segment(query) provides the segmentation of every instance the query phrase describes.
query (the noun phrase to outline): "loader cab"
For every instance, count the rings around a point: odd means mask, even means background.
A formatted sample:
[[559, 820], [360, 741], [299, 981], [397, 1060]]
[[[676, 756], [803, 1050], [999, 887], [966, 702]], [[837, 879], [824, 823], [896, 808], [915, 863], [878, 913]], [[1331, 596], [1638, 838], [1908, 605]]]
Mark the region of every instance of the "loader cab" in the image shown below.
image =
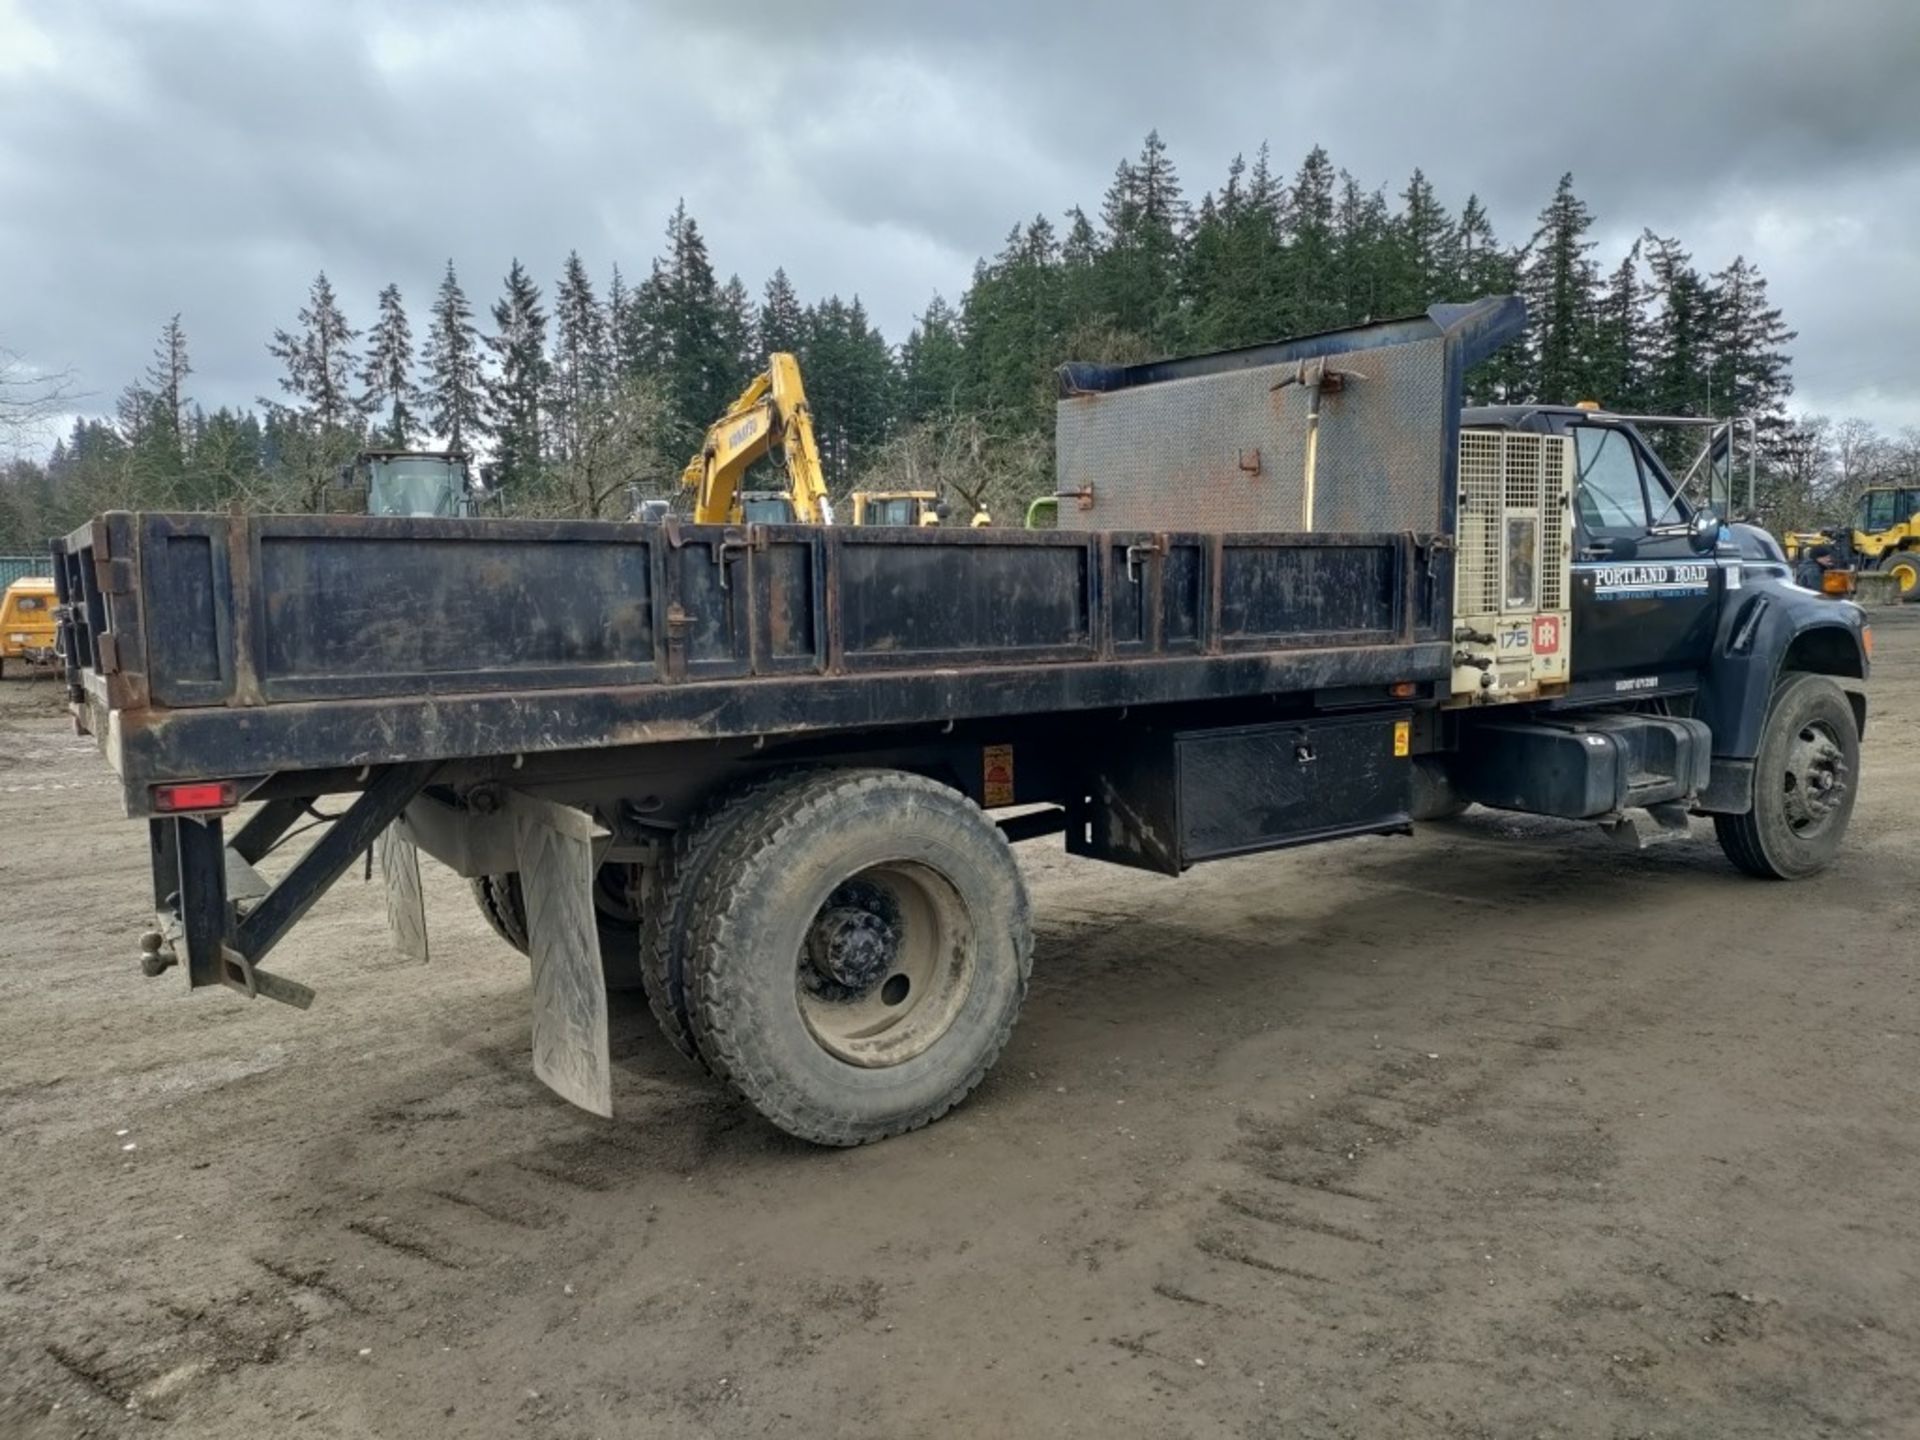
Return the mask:
[[1726, 577], [1716, 553], [1721, 527], [1712, 513], [1695, 509], [1630, 422], [1575, 405], [1470, 409], [1462, 415], [1463, 429], [1497, 428], [1568, 437], [1574, 448], [1571, 694], [1655, 695], [1692, 688], [1710, 653]]
[[1852, 545], [1864, 559], [1873, 560], [1888, 552], [1900, 550], [1920, 533], [1920, 487], [1888, 487], [1871, 487], [1860, 496], [1851, 519]]
[[435, 452], [392, 450], [363, 451], [343, 477], [350, 483], [357, 481], [366, 486], [366, 514], [380, 516], [449, 517], [473, 515], [476, 506], [469, 457], [462, 451]]

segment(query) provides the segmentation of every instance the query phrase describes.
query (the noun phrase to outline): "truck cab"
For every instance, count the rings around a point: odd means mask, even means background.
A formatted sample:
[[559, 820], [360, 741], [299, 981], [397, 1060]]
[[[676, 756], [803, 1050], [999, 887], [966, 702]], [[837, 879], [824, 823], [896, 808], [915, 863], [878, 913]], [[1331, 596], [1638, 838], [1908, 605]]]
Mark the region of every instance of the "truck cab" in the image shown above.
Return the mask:
[[[1770, 538], [1730, 526], [1685, 496], [1631, 422], [1581, 405], [1468, 408], [1462, 415], [1462, 498], [1469, 496], [1475, 442], [1514, 434], [1556, 441], [1567, 466], [1565, 667], [1556, 684], [1537, 684], [1531, 703], [1517, 714], [1457, 712], [1446, 778], [1469, 798], [1506, 808], [1592, 819], [1607, 808], [1636, 808], [1681, 831], [1687, 811], [1713, 815], [1727, 853], [1743, 868], [1767, 875], [1813, 873], [1837, 847], [1863, 732], [1871, 635], [1858, 605], [1833, 602], [1796, 584]], [[1781, 703], [1819, 691], [1821, 716], [1787, 726]], [[1470, 561], [1472, 506], [1462, 503], [1462, 563]], [[1458, 636], [1466, 652], [1475, 637]]]
[[1506, 431], [1568, 438], [1573, 460], [1570, 620], [1573, 637], [1568, 693], [1573, 697], [1627, 693], [1655, 695], [1685, 688], [1710, 654], [1716, 618], [1726, 599], [1728, 566], [1720, 559], [1720, 525], [1694, 525], [1701, 512], [1683, 496], [1634, 425], [1596, 410], [1575, 406], [1510, 406], [1468, 409], [1462, 416], [1463, 433]]

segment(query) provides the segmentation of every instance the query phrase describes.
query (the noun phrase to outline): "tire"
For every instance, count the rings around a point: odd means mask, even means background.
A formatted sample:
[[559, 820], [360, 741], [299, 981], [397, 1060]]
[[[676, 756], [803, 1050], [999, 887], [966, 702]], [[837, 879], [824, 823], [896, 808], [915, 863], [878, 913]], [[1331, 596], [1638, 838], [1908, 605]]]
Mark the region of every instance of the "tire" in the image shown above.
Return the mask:
[[1920, 551], [1908, 550], [1884, 558], [1879, 568], [1894, 577], [1894, 589], [1902, 601], [1912, 603], [1920, 600]]
[[[618, 900], [609, 892], [603, 892], [596, 883], [596, 919], [603, 971], [610, 991], [627, 991], [643, 988], [639, 955], [641, 920], [637, 911], [630, 917], [619, 912]], [[530, 953], [525, 903], [517, 871], [472, 878], [470, 882], [476, 904], [494, 932], [523, 955]], [[619, 866], [603, 865], [596, 882], [614, 883]]]
[[656, 900], [643, 922], [639, 951], [640, 977], [648, 1005], [663, 1035], [678, 1053], [707, 1069], [687, 1003], [686, 973], [698, 893], [725, 841], [772, 796], [805, 779], [810, 772], [795, 771], [730, 787], [701, 807], [676, 833], [665, 861]]
[[1723, 851], [1736, 867], [1757, 878], [1790, 880], [1810, 877], [1829, 866], [1843, 841], [1857, 793], [1859, 741], [1855, 717], [1844, 690], [1829, 676], [1790, 672], [1775, 685], [1755, 764], [1752, 807], [1746, 814], [1714, 816], [1715, 830]]
[[498, 875], [485, 875], [471, 878], [470, 885], [477, 906], [493, 931], [509, 945], [524, 955], [528, 953], [529, 943], [525, 928], [524, 900], [520, 892], [517, 872]]
[[779, 1129], [827, 1146], [857, 1146], [922, 1127], [943, 1115], [974, 1089], [997, 1058], [1015, 1022], [1030, 977], [1032, 940], [1028, 896], [1008, 843], [986, 814], [955, 790], [918, 775], [888, 770], [816, 771], [752, 801], [749, 814], [720, 840], [695, 888], [685, 996], [698, 1048], [714, 1073]]

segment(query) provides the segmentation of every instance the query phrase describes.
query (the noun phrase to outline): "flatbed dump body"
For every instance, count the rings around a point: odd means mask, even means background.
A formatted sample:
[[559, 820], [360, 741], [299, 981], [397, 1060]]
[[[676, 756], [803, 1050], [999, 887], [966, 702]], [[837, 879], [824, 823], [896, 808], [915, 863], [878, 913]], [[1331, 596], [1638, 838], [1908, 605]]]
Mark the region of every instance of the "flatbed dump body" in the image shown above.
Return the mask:
[[[1129, 518], [1176, 515], [1186, 524], [1035, 531], [404, 518], [111, 513], [54, 545], [78, 722], [97, 735], [121, 779], [129, 815], [154, 814], [154, 787], [215, 778], [287, 786], [290, 775], [425, 761], [813, 734], [915, 724], [1400, 686], [1399, 698], [1441, 699], [1451, 664], [1452, 538], [1459, 394], [1465, 369], [1519, 329], [1524, 310], [1511, 298], [1436, 309], [1433, 315], [1131, 370], [1072, 365], [1062, 370], [1061, 483], [1079, 498], [1069, 522], [1098, 506]], [[1234, 531], [1222, 515], [1271, 527]]]
[[1410, 683], [1431, 697], [1450, 670], [1428, 535], [1250, 535], [697, 526], [466, 520], [112, 514], [62, 545], [57, 558], [74, 606], [77, 708], [121, 776], [129, 814], [149, 814], [154, 785], [468, 757], [754, 737]]

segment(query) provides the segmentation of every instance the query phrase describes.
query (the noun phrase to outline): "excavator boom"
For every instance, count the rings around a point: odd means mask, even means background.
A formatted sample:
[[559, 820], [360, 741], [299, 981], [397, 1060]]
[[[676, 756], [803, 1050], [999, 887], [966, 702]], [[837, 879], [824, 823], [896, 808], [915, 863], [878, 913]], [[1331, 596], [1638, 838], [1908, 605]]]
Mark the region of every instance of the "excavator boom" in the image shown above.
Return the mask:
[[699, 523], [744, 523], [746, 505], [741, 483], [751, 466], [778, 448], [783, 461], [793, 519], [800, 523], [833, 523], [833, 516], [798, 363], [790, 353], [776, 352], [769, 357], [768, 369], [755, 377], [722, 416], [709, 428], [701, 449], [683, 469], [683, 484], [694, 493], [694, 520]]

